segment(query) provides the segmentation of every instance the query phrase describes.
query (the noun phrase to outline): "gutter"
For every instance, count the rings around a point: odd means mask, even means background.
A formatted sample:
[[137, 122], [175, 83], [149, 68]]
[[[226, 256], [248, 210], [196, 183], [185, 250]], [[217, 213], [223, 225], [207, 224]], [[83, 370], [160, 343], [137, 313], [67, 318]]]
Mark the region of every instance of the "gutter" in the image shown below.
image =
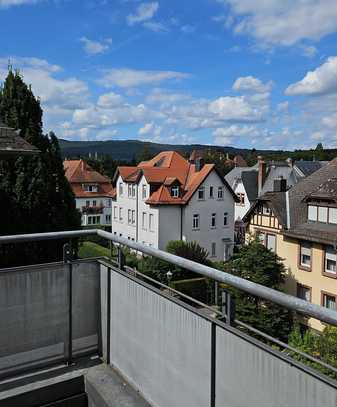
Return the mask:
[[287, 217], [286, 221], [287, 229], [289, 230], [291, 225], [290, 224], [290, 211], [289, 194], [289, 190], [287, 190], [286, 193], [286, 219]]

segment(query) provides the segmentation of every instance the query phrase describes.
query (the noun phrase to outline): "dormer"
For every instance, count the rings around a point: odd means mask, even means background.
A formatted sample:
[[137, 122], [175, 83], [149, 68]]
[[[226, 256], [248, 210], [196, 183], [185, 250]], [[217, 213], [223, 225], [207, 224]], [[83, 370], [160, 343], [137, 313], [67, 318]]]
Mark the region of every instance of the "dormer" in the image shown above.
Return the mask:
[[318, 189], [306, 197], [304, 200], [307, 204], [307, 221], [312, 223], [313, 222], [325, 223], [337, 225], [337, 181], [336, 177], [331, 179], [328, 179], [325, 183], [321, 184]]
[[179, 180], [177, 178], [173, 177], [169, 177], [165, 180], [164, 184], [169, 190], [172, 198], [179, 198], [181, 195], [181, 184]]
[[98, 191], [98, 184], [94, 184], [84, 183], [86, 184], [82, 184], [82, 187], [84, 191], [89, 192], [97, 193]]

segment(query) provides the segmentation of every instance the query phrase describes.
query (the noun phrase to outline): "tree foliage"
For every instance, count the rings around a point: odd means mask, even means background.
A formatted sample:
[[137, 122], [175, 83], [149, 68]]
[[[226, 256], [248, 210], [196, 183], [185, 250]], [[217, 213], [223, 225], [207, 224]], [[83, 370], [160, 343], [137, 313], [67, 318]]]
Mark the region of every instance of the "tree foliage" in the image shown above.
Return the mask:
[[[285, 278], [285, 269], [283, 264], [278, 256], [263, 246], [257, 239], [251, 241], [248, 245], [242, 247], [238, 252], [234, 254], [231, 260], [223, 265], [222, 269], [237, 276], [245, 279], [280, 291]], [[290, 312], [279, 306], [254, 296], [232, 288], [227, 288], [234, 296], [236, 304], [236, 318], [276, 338], [286, 340], [292, 325], [292, 316]]]
[[[12, 128], [19, 129], [22, 137], [41, 151], [37, 156], [25, 156], [0, 162], [0, 206], [5, 209], [3, 215], [5, 219], [1, 226], [1, 234], [35, 233], [75, 229], [80, 227], [80, 215], [76, 208], [73, 194], [64, 173], [63, 164], [57, 138], [52, 132], [48, 135], [43, 135], [42, 118], [42, 111], [39, 100], [35, 97], [30, 87], [25, 84], [20, 74], [10, 70], [6, 79], [0, 90], [0, 120]], [[4, 266], [56, 260], [62, 256], [62, 242], [50, 242], [44, 243], [19, 245], [15, 248], [7, 245], [2, 247], [1, 264]]]

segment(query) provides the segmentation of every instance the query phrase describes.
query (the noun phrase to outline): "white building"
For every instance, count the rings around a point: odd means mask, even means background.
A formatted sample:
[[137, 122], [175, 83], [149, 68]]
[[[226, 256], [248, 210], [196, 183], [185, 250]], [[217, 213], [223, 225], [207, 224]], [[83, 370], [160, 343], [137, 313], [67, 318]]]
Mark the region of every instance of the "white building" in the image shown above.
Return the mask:
[[82, 220], [82, 226], [100, 225], [109, 227], [111, 226], [112, 202], [115, 192], [112, 186], [110, 179], [93, 170], [84, 160], [65, 160], [64, 163], [65, 174], [72, 188], [75, 197], [77, 209], [81, 212]]
[[227, 259], [232, 254], [234, 235], [234, 202], [237, 198], [228, 184], [218, 173], [213, 164], [204, 164], [202, 158], [193, 163], [189, 162], [176, 152], [168, 151], [159, 154], [149, 161], [141, 163], [136, 167], [119, 167], [114, 178], [116, 185], [116, 200], [113, 204], [112, 221], [112, 233], [157, 248], [164, 249], [170, 240], [196, 241], [209, 252], [210, 259], [219, 260]]

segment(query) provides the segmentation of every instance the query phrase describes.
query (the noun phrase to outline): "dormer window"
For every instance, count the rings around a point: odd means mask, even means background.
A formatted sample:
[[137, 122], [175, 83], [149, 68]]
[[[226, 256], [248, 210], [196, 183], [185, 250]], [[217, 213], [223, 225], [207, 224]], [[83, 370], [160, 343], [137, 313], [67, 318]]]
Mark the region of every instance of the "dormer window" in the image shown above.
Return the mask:
[[98, 192], [98, 186], [95, 184], [84, 184], [83, 187], [84, 191], [89, 192]]
[[324, 223], [337, 224], [337, 208], [333, 207], [322, 206], [310, 204], [309, 206], [308, 204], [308, 221], [313, 222], [319, 222]]
[[171, 196], [174, 198], [178, 198], [179, 196], [179, 194], [180, 190], [178, 185], [174, 186], [172, 186], [171, 189]]

